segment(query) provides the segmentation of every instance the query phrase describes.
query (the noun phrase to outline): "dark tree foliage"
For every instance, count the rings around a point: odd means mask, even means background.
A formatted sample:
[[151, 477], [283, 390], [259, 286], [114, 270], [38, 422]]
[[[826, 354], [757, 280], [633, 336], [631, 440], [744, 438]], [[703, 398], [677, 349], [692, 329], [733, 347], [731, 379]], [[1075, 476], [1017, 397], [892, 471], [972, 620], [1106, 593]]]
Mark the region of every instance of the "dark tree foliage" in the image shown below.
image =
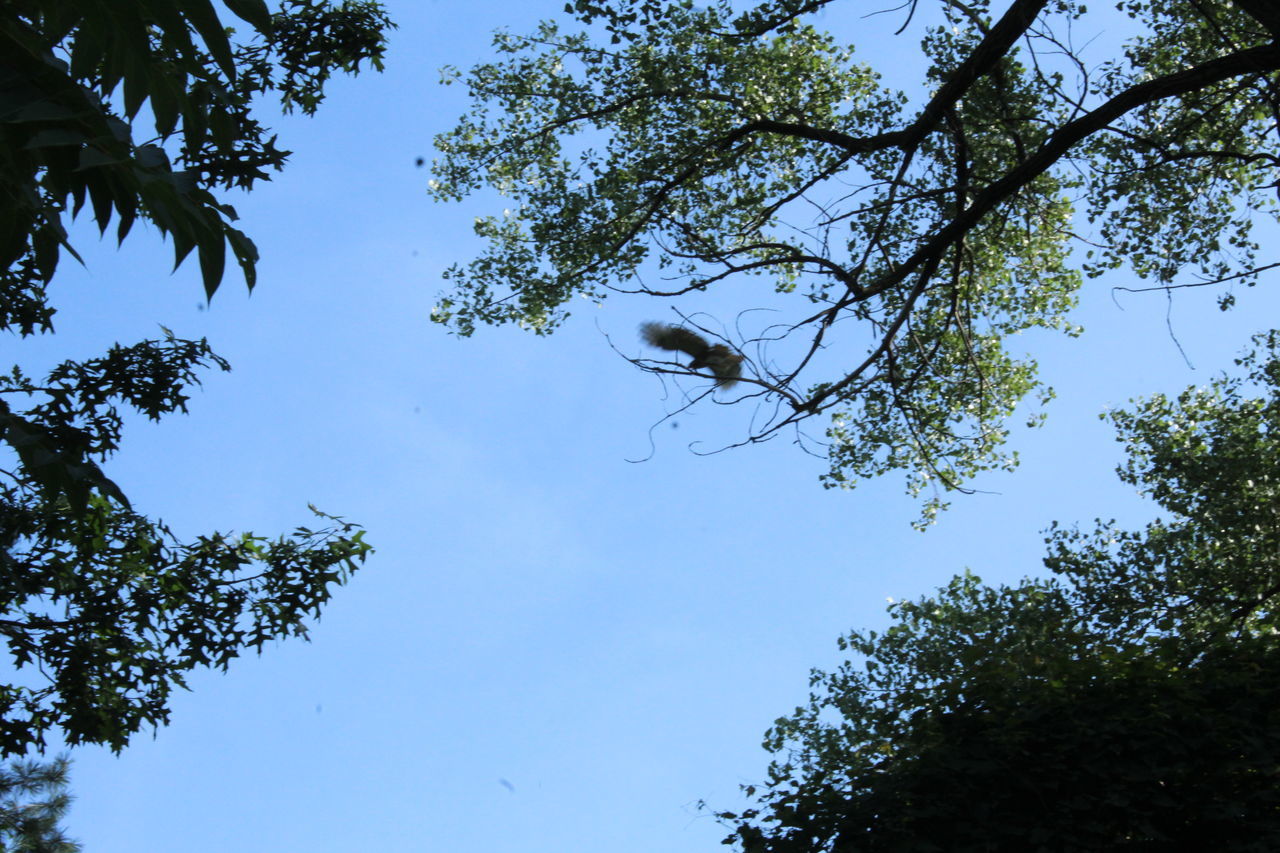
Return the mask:
[[[0, 756], [43, 747], [47, 732], [58, 731], [67, 743], [102, 743], [119, 750], [140, 727], [167, 722], [169, 694], [194, 667], [224, 667], [242, 651], [279, 637], [305, 634], [305, 623], [370, 552], [357, 526], [319, 512], [323, 525], [277, 538], [214, 532], [184, 543], [162, 522], [139, 513], [101, 466], [118, 447], [126, 415], [133, 411], [153, 420], [184, 410], [200, 367], [229, 368], [204, 341], [182, 340], [166, 331], [164, 338], [117, 346], [101, 357], [63, 363], [39, 379], [17, 368], [0, 377], [0, 438], [10, 451], [0, 466], [0, 635], [19, 672], [0, 691]], [[55, 0], [15, 0], [0, 7], [0, 329], [22, 336], [51, 331], [55, 311], [45, 290], [64, 254], [76, 255], [68, 236], [69, 219], [84, 213], [122, 242], [141, 219], [172, 241], [177, 265], [195, 251], [208, 297], [222, 282], [228, 249], [252, 288], [258, 254], [251, 240], [234, 226], [236, 211], [215, 194], [233, 188], [248, 190], [283, 166], [288, 155], [257, 117], [263, 95], [278, 96], [283, 109], [312, 113], [323, 100], [323, 85], [334, 72], [357, 72], [364, 62], [380, 69], [389, 22], [377, 2], [285, 0], [273, 14], [262, 0], [225, 0], [238, 29], [228, 29], [211, 0], [118, 0], [72, 4]]]
[[210, 0], [124, 0], [108, 3], [67, 3], [50, 0], [15, 0], [0, 10], [0, 181], [7, 203], [0, 207], [0, 262], [6, 268], [0, 322], [25, 334], [48, 325], [52, 310], [44, 300], [43, 287], [54, 273], [62, 249], [69, 249], [64, 221], [87, 205], [103, 233], [115, 221], [115, 236], [122, 241], [140, 216], [172, 239], [177, 264], [196, 249], [207, 295], [221, 283], [228, 247], [252, 288], [257, 252], [252, 242], [232, 225], [236, 210], [214, 197], [215, 188], [249, 188], [282, 167], [288, 155], [254, 113], [255, 99], [264, 94], [277, 94], [284, 108], [312, 113], [323, 99], [323, 84], [335, 70], [355, 72], [365, 60], [380, 69], [388, 22], [377, 3], [287, 0], [274, 16], [262, 0], [234, 0], [226, 5], [249, 26], [250, 40], [233, 41]]
[[[1202, 284], [1248, 284], [1276, 260], [1259, 254], [1252, 223], [1273, 222], [1280, 165], [1280, 15], [1273, 0], [1125, 0], [1109, 13], [1073, 0], [922, 0], [880, 5], [837, 0], [765, 0], [756, 5], [640, 0], [575, 0], [565, 5], [570, 24], [547, 22], [528, 35], [498, 33], [497, 59], [449, 76], [468, 88], [474, 106], [453, 130], [438, 137], [433, 191], [451, 201], [489, 188], [504, 212], [475, 222], [487, 245], [478, 258], [454, 267], [434, 317], [465, 336], [482, 324], [517, 323], [542, 335], [556, 329], [577, 301], [624, 293], [660, 307], [744, 357], [741, 381], [727, 394], [678, 361], [646, 355], [632, 359], [641, 369], [693, 383], [684, 405], [711, 398], [744, 406], [744, 432], [724, 444], [753, 443], [787, 434], [831, 462], [824, 483], [844, 488], [889, 471], [906, 471], [909, 491], [929, 495], [925, 519], [980, 471], [1017, 464], [1003, 446], [1017, 406], [1051, 396], [1016, 336], [1039, 328], [1078, 332], [1069, 316], [1083, 281], [1123, 266], [1152, 288]], [[891, 40], [905, 68], [918, 71], [912, 84], [897, 88], [856, 55], [860, 39]], [[818, 12], [853, 21], [851, 45], [824, 31]], [[1103, 31], [1125, 45], [1100, 57], [1085, 49]]]
[[72, 797], [66, 792], [69, 761], [64, 757], [43, 764], [29, 761], [14, 761], [6, 768], [0, 769], [0, 853], [77, 853], [82, 847], [65, 836], [59, 825], [68, 810]]
[[883, 634], [854, 632], [840, 646], [856, 656], [836, 671], [813, 673], [811, 701], [770, 730], [765, 746], [777, 755], [766, 784], [745, 789], [754, 802], [747, 811], [719, 815], [733, 830], [727, 842], [751, 853], [815, 853], [819, 851], [1024, 851], [1172, 850], [1269, 851], [1280, 849], [1280, 483], [1280, 334], [1261, 337], [1259, 353], [1240, 360], [1249, 373], [1169, 398], [1156, 396], [1112, 416], [1130, 453], [1120, 476], [1152, 497], [1168, 515], [1135, 532], [1102, 523], [1092, 532], [1054, 527], [1048, 537], [1050, 578], [990, 588], [971, 575], [959, 577], [933, 597], [891, 605], [893, 623]]

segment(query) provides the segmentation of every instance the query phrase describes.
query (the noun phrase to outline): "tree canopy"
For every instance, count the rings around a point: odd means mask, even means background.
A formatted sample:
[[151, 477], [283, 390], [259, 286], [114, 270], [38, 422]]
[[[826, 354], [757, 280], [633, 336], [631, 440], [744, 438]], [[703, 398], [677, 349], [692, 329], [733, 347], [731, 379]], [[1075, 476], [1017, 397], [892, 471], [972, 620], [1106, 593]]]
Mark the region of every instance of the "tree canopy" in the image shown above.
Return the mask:
[[[0, 377], [0, 438], [8, 446], [0, 477], [0, 634], [20, 674], [0, 688], [0, 756], [44, 747], [47, 732], [57, 730], [67, 743], [102, 743], [119, 750], [140, 727], [167, 721], [169, 694], [195, 666], [224, 667], [244, 649], [259, 649], [271, 638], [305, 634], [305, 623], [370, 552], [359, 527], [321, 512], [321, 529], [300, 528], [281, 538], [212, 532], [185, 543], [162, 522], [139, 512], [101, 466], [119, 446], [129, 413], [153, 419], [184, 410], [201, 368], [229, 368], [205, 341], [183, 340], [166, 330], [162, 338], [113, 347], [101, 357], [63, 363], [38, 380], [17, 367]], [[284, 109], [312, 113], [323, 99], [323, 84], [335, 72], [355, 72], [366, 62], [380, 69], [389, 22], [377, 2], [287, 0], [272, 14], [262, 0], [226, 0], [243, 33], [227, 28], [211, 0], [114, 0], [110, 4], [15, 0], [0, 11], [0, 328], [23, 336], [52, 331], [55, 311], [45, 290], [65, 252], [76, 256], [67, 231], [70, 220], [86, 210], [102, 233], [111, 225], [122, 242], [141, 219], [172, 240], [176, 266], [195, 251], [208, 297], [222, 281], [228, 248], [253, 288], [258, 251], [218, 192], [250, 188], [283, 166], [288, 155], [258, 118], [262, 95], [276, 95]]]
[[1073, 851], [1158, 849], [1273, 850], [1280, 844], [1280, 790], [1275, 783], [1275, 755], [1280, 754], [1279, 529], [1275, 522], [1280, 489], [1280, 335], [1272, 332], [1241, 363], [1248, 373], [1170, 398], [1158, 395], [1111, 416], [1130, 455], [1119, 475], [1151, 497], [1167, 515], [1135, 532], [1102, 523], [1090, 532], [1055, 526], [1048, 535], [1050, 577], [990, 588], [968, 573], [930, 597], [890, 605], [891, 625], [883, 632], [853, 632], [840, 645], [854, 657], [834, 672], [813, 672], [811, 699], [771, 729], [764, 745], [777, 755], [765, 784], [746, 788], [753, 807], [719, 816], [734, 830], [727, 840], [745, 851]]
[[[1009, 339], [1034, 327], [1077, 333], [1069, 315], [1083, 281], [1122, 266], [1154, 287], [1252, 282], [1263, 267], [1251, 231], [1256, 219], [1275, 217], [1280, 16], [1272, 3], [1127, 0], [1119, 7], [1130, 28], [1125, 46], [1100, 65], [1085, 62], [1074, 38], [1104, 28], [1075, 0], [944, 0], [900, 6], [902, 40], [916, 17], [936, 16], [921, 40], [923, 74], [916, 89], [896, 90], [810, 19], [834, 0], [770, 0], [742, 10], [726, 1], [574, 0], [564, 7], [577, 24], [543, 23], [532, 35], [497, 34], [498, 60], [445, 76], [468, 87], [473, 106], [454, 128], [438, 137], [432, 189], [438, 199], [457, 200], [487, 187], [504, 197], [502, 213], [475, 221], [487, 246], [476, 259], [452, 267], [434, 319], [465, 336], [482, 324], [516, 323], [545, 335], [567, 318], [570, 300], [628, 293], [663, 300], [687, 324], [744, 356], [742, 378], [728, 394], [703, 381], [687, 399], [689, 406], [710, 396], [749, 407], [747, 431], [726, 443], [755, 443], [793, 432], [803, 446], [828, 457], [827, 486], [851, 487], [863, 478], [903, 469], [912, 494], [927, 493], [925, 519], [981, 470], [1017, 464], [1005, 447], [1009, 419], [1024, 399], [1034, 406], [1053, 394], [1037, 377], [1036, 363]], [[632, 360], [653, 373], [712, 377], [659, 355]], [[685, 306], [711, 290], [736, 316], [696, 313]]]

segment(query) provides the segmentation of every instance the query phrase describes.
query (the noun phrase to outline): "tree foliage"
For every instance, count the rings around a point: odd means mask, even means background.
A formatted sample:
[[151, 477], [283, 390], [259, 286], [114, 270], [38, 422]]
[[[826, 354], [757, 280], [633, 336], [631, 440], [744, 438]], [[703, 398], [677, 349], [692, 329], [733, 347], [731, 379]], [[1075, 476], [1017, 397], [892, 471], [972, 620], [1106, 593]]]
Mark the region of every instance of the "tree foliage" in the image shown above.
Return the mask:
[[[899, 7], [907, 20], [937, 12], [922, 41], [924, 75], [915, 90], [893, 90], [848, 47], [806, 21], [816, 13], [849, 8], [828, 0], [770, 0], [738, 12], [727, 1], [575, 0], [565, 8], [585, 29], [572, 32], [548, 21], [527, 37], [500, 32], [493, 43], [503, 58], [445, 76], [468, 87], [473, 106], [454, 129], [438, 137], [433, 190], [440, 199], [458, 199], [487, 187], [504, 196], [505, 212], [475, 222], [488, 247], [478, 258], [448, 270], [453, 289], [440, 299], [434, 318], [466, 336], [479, 325], [513, 322], [545, 335], [566, 318], [570, 299], [628, 293], [668, 300], [677, 314], [747, 357], [742, 381], [729, 399], [754, 405], [744, 444], [790, 431], [831, 461], [825, 484], [850, 488], [862, 478], [905, 469], [911, 493], [930, 492], [925, 518], [943, 504], [940, 495], [986, 469], [1017, 463], [1003, 448], [1009, 418], [1021, 401], [1052, 396], [1010, 337], [1035, 327], [1077, 332], [1068, 316], [1083, 280], [1123, 265], [1154, 286], [1174, 286], [1181, 276], [1251, 283], [1260, 267], [1250, 229], [1256, 216], [1274, 217], [1280, 21], [1271, 3], [1126, 0], [1119, 6], [1133, 28], [1124, 51], [1097, 67], [1081, 59], [1074, 35], [1104, 28], [1075, 0], [949, 0]], [[704, 291], [723, 291], [738, 318], [693, 315], [687, 306]], [[635, 363], [656, 373], [690, 373], [671, 361], [640, 358]], [[808, 421], [817, 415], [824, 434], [811, 436]], [[690, 405], [714, 392], [705, 384]], [[1086, 249], [1082, 269], [1071, 251]]]
[[69, 807], [72, 798], [66, 791], [69, 760], [58, 758], [46, 763], [15, 761], [0, 771], [0, 853], [77, 853], [82, 846], [67, 838], [59, 826]]
[[[305, 623], [370, 551], [357, 526], [318, 512], [324, 526], [273, 539], [250, 534], [211, 533], [184, 543], [162, 522], [140, 513], [101, 467], [120, 444], [126, 418], [132, 411], [154, 420], [183, 410], [201, 367], [229, 368], [204, 341], [183, 340], [165, 330], [163, 339], [115, 346], [101, 357], [63, 363], [38, 380], [16, 367], [0, 378], [0, 436], [9, 451], [0, 471], [0, 633], [18, 671], [10, 684], [0, 685], [0, 756], [43, 747], [47, 732], [58, 729], [66, 743], [102, 743], [119, 750], [140, 727], [167, 721], [169, 692], [196, 666], [224, 667], [243, 649], [260, 649], [268, 639], [305, 634]], [[15, 0], [0, 11], [0, 328], [23, 336], [52, 331], [54, 311], [45, 290], [65, 252], [77, 257], [68, 237], [69, 221], [86, 210], [102, 233], [112, 226], [121, 242], [142, 219], [172, 241], [176, 266], [195, 251], [208, 297], [222, 282], [228, 249], [253, 288], [258, 251], [218, 193], [233, 188], [247, 190], [283, 166], [288, 155], [258, 118], [262, 95], [277, 95], [283, 108], [313, 113], [333, 72], [357, 72], [364, 62], [380, 69], [389, 22], [377, 2], [285, 0], [275, 14], [260, 0], [225, 0], [246, 34], [226, 28], [211, 0], [114, 0], [108, 4]]]
[[1248, 373], [1170, 398], [1158, 395], [1111, 416], [1130, 455], [1120, 477], [1149, 494], [1168, 515], [1135, 532], [1100, 523], [1092, 532], [1053, 527], [1048, 538], [1051, 577], [991, 588], [967, 573], [930, 598], [891, 604], [892, 625], [884, 632], [853, 632], [840, 645], [855, 657], [831, 673], [814, 671], [810, 701], [770, 730], [765, 746], [777, 755], [764, 786], [747, 788], [753, 808], [720, 816], [734, 829], [728, 840], [746, 851], [1070, 851], [1159, 849], [1274, 850], [1280, 843], [1280, 786], [1276, 786], [1276, 756], [1280, 754], [1280, 527], [1275, 523], [1280, 484], [1280, 335], [1271, 332], [1241, 364]]
[[[226, 6], [252, 28], [250, 40], [235, 43], [210, 0], [128, 0], [107, 4], [16, 0], [0, 16], [0, 139], [4, 147], [0, 178], [8, 201], [0, 210], [0, 260], [7, 269], [0, 293], [4, 326], [26, 333], [48, 326], [52, 312], [43, 294], [67, 242], [66, 219], [88, 206], [103, 234], [115, 218], [116, 239], [123, 241], [140, 216], [172, 239], [176, 265], [196, 249], [207, 295], [213, 295], [222, 280], [228, 247], [252, 288], [258, 250], [246, 235], [231, 225], [237, 212], [212, 194], [217, 188], [249, 188], [282, 167], [288, 155], [255, 116], [255, 98], [276, 93], [284, 107], [312, 113], [323, 99], [323, 84], [335, 70], [355, 72], [364, 60], [380, 69], [387, 21], [377, 2], [286, 0], [278, 14], [271, 14], [262, 0], [235, 0]], [[137, 130], [149, 134], [148, 140], [134, 140]]]

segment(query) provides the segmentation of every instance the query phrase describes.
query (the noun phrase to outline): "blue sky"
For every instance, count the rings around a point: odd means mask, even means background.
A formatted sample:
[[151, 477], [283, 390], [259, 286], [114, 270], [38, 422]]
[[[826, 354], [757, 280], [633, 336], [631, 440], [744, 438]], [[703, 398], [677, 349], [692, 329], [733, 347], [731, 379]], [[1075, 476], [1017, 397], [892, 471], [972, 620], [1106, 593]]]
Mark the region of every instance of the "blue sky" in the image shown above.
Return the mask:
[[[835, 665], [839, 633], [883, 624], [886, 597], [918, 597], [967, 567], [994, 581], [1038, 572], [1045, 526], [1103, 516], [1141, 523], [1150, 511], [1113, 478], [1120, 450], [1097, 414], [1134, 396], [1209, 380], [1278, 307], [1267, 286], [1241, 291], [1235, 312], [1218, 313], [1210, 293], [1112, 296], [1123, 275], [1087, 286], [1078, 316], [1085, 337], [1027, 336], [1058, 396], [1045, 429], [1014, 434], [1025, 464], [1015, 475], [992, 477], [923, 535], [908, 528], [917, 511], [894, 478], [845, 493], [820, 488], [822, 465], [783, 441], [707, 457], [688, 452], [688, 443], [727, 444], [739, 436], [741, 413], [726, 407], [699, 408], [655, 429], [651, 459], [649, 429], [665, 412], [661, 385], [612, 352], [604, 336], [637, 353], [636, 326], [666, 308], [621, 298], [581, 309], [549, 340], [502, 328], [457, 341], [427, 321], [445, 268], [476, 250], [469, 221], [484, 205], [433, 205], [415, 161], [464, 109], [460, 90], [437, 86], [439, 65], [466, 67], [489, 56], [489, 31], [560, 14], [562, 2], [390, 3], [395, 31], [386, 74], [338, 81], [318, 116], [276, 122], [293, 163], [277, 180], [233, 201], [265, 258], [252, 296], [231, 276], [206, 310], [194, 266], [169, 275], [170, 248], [139, 227], [122, 251], [83, 228], [84, 270], [65, 262], [53, 287], [59, 333], [9, 345], [32, 369], [173, 329], [179, 336], [206, 336], [235, 370], [209, 376], [184, 417], [134, 425], [108, 471], [142, 509], [189, 535], [220, 528], [275, 533], [309, 522], [307, 502], [364, 524], [378, 553], [329, 606], [308, 643], [284, 642], [221, 673], [199, 673], [173, 704], [173, 723], [115, 756], [91, 747], [74, 752], [71, 832], [93, 853], [244, 851], [679, 851], [713, 850], [724, 832], [694, 804], [734, 807], [738, 785], [762, 779], [768, 756], [758, 747], [765, 728], [805, 699], [809, 667]], [[837, 3], [824, 20], [851, 33], [862, 60], [908, 68], [920, 33], [881, 38], [897, 21], [861, 21]], [[1168, 322], [1197, 370], [1183, 362]]]

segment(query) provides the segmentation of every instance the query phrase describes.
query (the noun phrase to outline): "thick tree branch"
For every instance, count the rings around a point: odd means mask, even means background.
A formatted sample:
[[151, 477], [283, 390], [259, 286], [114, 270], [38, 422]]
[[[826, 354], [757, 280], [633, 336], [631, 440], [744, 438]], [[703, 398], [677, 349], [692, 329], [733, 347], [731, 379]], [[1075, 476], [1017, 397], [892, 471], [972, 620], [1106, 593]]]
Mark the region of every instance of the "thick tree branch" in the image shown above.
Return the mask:
[[970, 55], [954, 71], [908, 128], [867, 137], [856, 137], [833, 130], [816, 128], [807, 125], [762, 119], [751, 122], [731, 134], [729, 140], [755, 132], [774, 133], [822, 142], [836, 146], [852, 154], [862, 154], [890, 148], [905, 148], [918, 144], [959, 101], [972, 84], [990, 71], [1010, 50], [1046, 5], [1049, 0], [1016, 0]]
[[1239, 75], [1280, 68], [1280, 44], [1253, 48], [1216, 59], [1191, 69], [1136, 85], [1084, 116], [1061, 127], [1028, 159], [977, 194], [972, 204], [939, 230], [907, 260], [872, 286], [866, 287], [860, 297], [847, 296], [826, 312], [831, 316], [857, 301], [882, 293], [915, 273], [917, 282], [900, 315], [882, 335], [881, 345], [857, 368], [806, 401], [802, 411], [816, 414], [826, 401], [856, 382], [869, 366], [882, 356], [935, 271], [946, 250], [960, 240], [990, 212], [1056, 163], [1077, 144], [1135, 108], [1166, 98], [1188, 93]]
[[1037, 177], [1046, 172], [1076, 145], [1130, 111], [1146, 104], [1195, 91], [1241, 74], [1280, 70], [1280, 44], [1253, 48], [1213, 60], [1193, 68], [1135, 85], [1089, 113], [1061, 127], [1028, 159], [978, 193], [969, 207], [944, 226], [896, 270], [865, 290], [868, 296], [874, 296], [901, 282], [925, 261], [938, 255], [980, 222], [983, 217]]
[[1266, 28], [1273, 39], [1280, 41], [1280, 6], [1273, 0], [1232, 0], [1233, 4]]

